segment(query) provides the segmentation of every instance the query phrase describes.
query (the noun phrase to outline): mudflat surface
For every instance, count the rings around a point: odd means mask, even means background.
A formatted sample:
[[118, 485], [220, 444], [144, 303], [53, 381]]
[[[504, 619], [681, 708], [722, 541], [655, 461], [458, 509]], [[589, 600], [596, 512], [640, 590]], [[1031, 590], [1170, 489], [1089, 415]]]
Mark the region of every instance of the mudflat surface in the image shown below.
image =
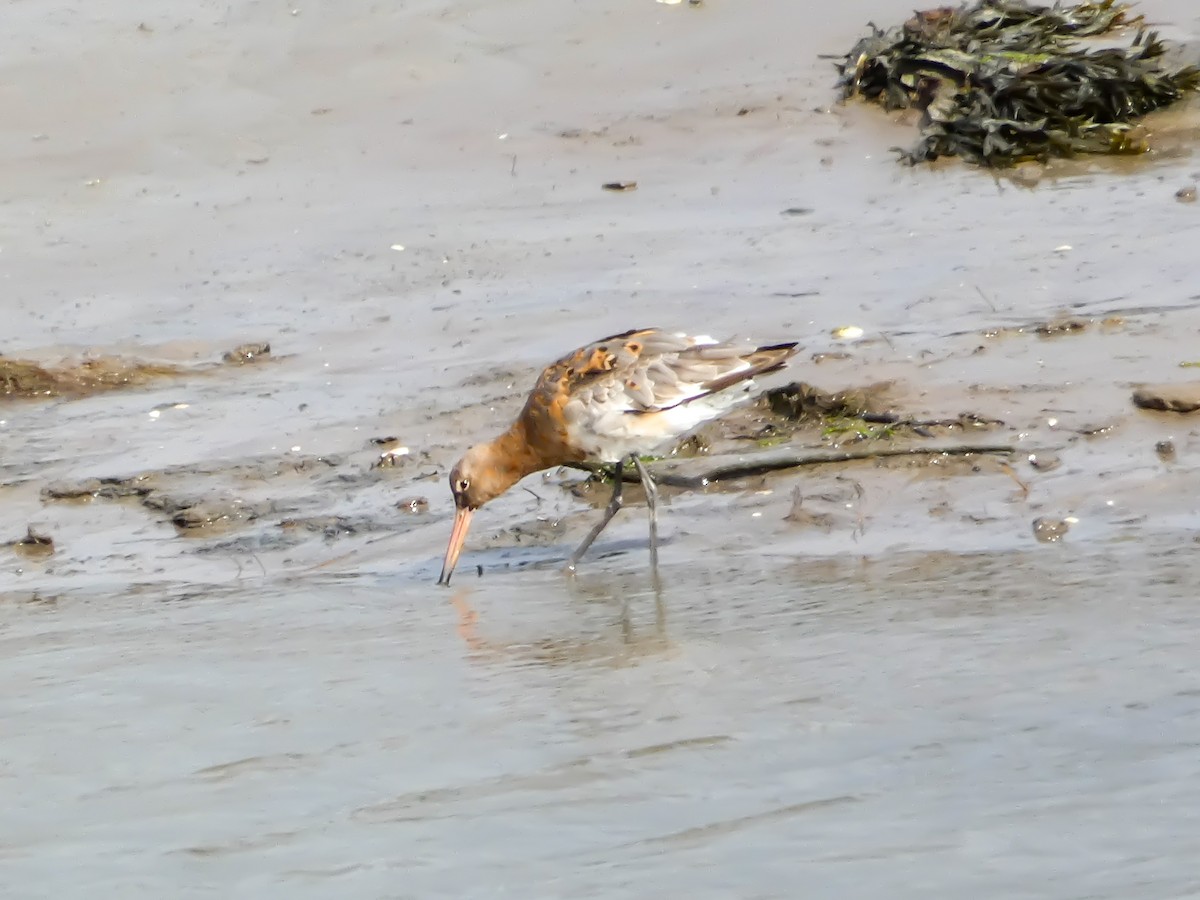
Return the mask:
[[[0, 892], [6, 897], [793, 897], [798, 883], [820, 897], [1178, 897], [1197, 891], [1200, 591], [1200, 413], [1139, 408], [1133, 396], [1193, 397], [1200, 374], [1199, 205], [1175, 196], [1200, 180], [1196, 104], [1154, 119], [1157, 152], [1142, 160], [1054, 166], [1000, 177], [954, 164], [906, 169], [887, 148], [915, 141], [913, 122], [834, 102], [832, 67], [819, 54], [845, 52], [870, 20], [891, 24], [912, 10], [891, 0], [824, 9], [816, 22], [798, 4], [457, 3], [282, 5], [159, 2], [152, 10], [103, 1], [11, 4], [1, 36], [3, 356], [47, 367], [145, 363], [155, 377], [109, 390], [0, 401]], [[434, 587], [453, 512], [444, 474], [463, 448], [505, 426], [543, 363], [601, 334], [647, 325], [804, 344], [787, 376], [829, 391], [866, 388], [882, 409], [938, 425], [929, 437], [841, 422], [779, 433], [759, 407], [706, 431], [707, 461], [967, 442], [1012, 452], [892, 457], [786, 468], [663, 493], [661, 592], [647, 573], [644, 512], [632, 502], [570, 581], [558, 569], [606, 499], [576, 471], [538, 475], [479, 513], [453, 589]], [[1200, 42], [1200, 13], [1181, 0], [1141, 7], [1185, 48]], [[223, 354], [252, 342], [270, 342], [266, 355]]]

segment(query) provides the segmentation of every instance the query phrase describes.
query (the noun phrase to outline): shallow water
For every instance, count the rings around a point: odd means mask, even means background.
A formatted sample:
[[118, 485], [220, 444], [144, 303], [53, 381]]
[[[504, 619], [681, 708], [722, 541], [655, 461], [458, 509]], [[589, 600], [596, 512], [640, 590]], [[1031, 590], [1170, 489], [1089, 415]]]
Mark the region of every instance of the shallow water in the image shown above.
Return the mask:
[[5, 633], [6, 879], [33, 895], [107, 894], [282, 896], [651, 896], [790, 896], [798, 877], [817, 892], [870, 896], [1182, 896], [1194, 890], [1200, 690], [1191, 657], [1200, 623], [1192, 542], [1148, 552], [1133, 542], [1114, 542], [1101, 554], [1058, 545], [999, 555], [897, 554], [878, 559], [790, 561], [757, 571], [736, 558], [665, 568], [661, 618], [644, 578], [607, 572], [582, 575], [573, 587], [552, 571], [466, 581], [454, 592], [455, 616], [443, 590], [384, 577], [282, 584], [182, 601], [133, 595], [98, 603], [9, 605]]
[[[1177, 897], [1196, 892], [1200, 680], [1195, 671], [1200, 424], [1133, 409], [1134, 383], [1194, 380], [1200, 318], [1193, 249], [1200, 206], [1173, 200], [1200, 172], [1190, 152], [1195, 106], [1160, 123], [1172, 151], [1134, 165], [1073, 167], [1031, 188], [954, 166], [904, 169], [887, 150], [915, 132], [855, 107], [833, 107], [826, 53], [845, 51], [869, 19], [890, 24], [911, 7], [883, 0], [810, 19], [794, 4], [592, 4], [587, 8], [528, 2], [301, 8], [161, 3], [147, 20], [123, 3], [17, 5], [2, 36], [4, 158], [4, 354], [43, 361], [106, 352], [196, 366], [195, 375], [86, 399], [0, 404], [0, 543], [36, 528], [55, 537], [55, 555], [37, 560], [0, 546], [0, 893], [5, 897], [796, 896], [936, 897]], [[479, 514], [452, 590], [434, 587], [452, 511], [443, 475], [459, 450], [507, 422], [540, 364], [596, 335], [647, 323], [805, 344], [791, 374], [830, 389], [888, 381], [898, 409], [933, 419], [973, 412], [1005, 421], [985, 438], [1013, 445], [1014, 478], [988, 459], [813, 467], [690, 491], [664, 490], [661, 597], [647, 572], [643, 510], [633, 502], [571, 581], [558, 568], [604, 501], [575, 495], [576, 473], [535, 477]], [[148, 472], [161, 496], [245, 503], [256, 518], [186, 535], [139, 501], [46, 502], [46, 486]], [[242, 368], [205, 368], [243, 340], [271, 340], [274, 359]], [[1158, 2], [1152, 14], [1195, 43], [1200, 19], [1190, 4]], [[1089, 320], [1083, 333], [1041, 338], [1029, 326], [1067, 313]], [[1037, 544], [1030, 525], [1039, 515], [1075, 519], [1061, 543]], [[378, 436], [396, 436], [412, 451], [393, 468], [375, 468]], [[864, 327], [862, 343], [829, 337], [841, 325]], [[825, 526], [797, 521], [795, 492]], [[632, 194], [600, 191], [611, 180], [638, 180]], [[1032, 469], [1027, 454], [1061, 458], [1056, 469]], [[420, 495], [429, 511], [408, 514], [396, 502]]]

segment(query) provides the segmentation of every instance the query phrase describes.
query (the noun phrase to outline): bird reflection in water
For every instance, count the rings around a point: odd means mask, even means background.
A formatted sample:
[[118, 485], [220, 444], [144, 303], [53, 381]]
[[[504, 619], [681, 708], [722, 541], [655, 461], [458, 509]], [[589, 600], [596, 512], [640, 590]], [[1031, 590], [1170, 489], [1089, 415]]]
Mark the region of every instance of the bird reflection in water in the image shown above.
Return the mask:
[[453, 591], [450, 600], [456, 616], [455, 631], [471, 655], [498, 658], [520, 663], [550, 666], [601, 662], [617, 666], [629, 664], [647, 657], [667, 654], [672, 650], [667, 630], [667, 613], [660, 578], [653, 577], [654, 620], [652, 626], [637, 624], [634, 613], [639, 601], [647, 597], [646, 592], [625, 590], [625, 585], [610, 578], [573, 579], [569, 584], [570, 594], [577, 603], [592, 605], [618, 605], [616, 615], [610, 624], [591, 636], [569, 638], [547, 637], [530, 641], [494, 641], [481, 634], [479, 614], [469, 600], [476, 587], [466, 587]]

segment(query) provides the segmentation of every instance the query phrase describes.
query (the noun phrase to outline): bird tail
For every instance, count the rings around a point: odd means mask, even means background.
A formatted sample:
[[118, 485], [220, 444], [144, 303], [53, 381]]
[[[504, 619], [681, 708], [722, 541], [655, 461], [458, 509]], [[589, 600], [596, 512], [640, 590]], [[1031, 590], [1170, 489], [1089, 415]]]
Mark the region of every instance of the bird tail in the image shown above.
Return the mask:
[[724, 390], [738, 383], [760, 375], [776, 371], [785, 367], [788, 359], [797, 353], [797, 341], [760, 347], [741, 358], [750, 365], [746, 368], [739, 369], [700, 385], [706, 394]]

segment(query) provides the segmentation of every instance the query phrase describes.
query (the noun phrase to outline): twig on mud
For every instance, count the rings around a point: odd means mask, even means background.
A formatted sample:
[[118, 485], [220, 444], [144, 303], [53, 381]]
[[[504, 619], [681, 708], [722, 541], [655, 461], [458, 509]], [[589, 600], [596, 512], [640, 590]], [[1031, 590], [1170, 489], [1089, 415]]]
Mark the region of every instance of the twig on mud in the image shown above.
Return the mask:
[[1013, 467], [1008, 462], [1002, 462], [999, 467], [1005, 474], [1009, 475], [1018, 486], [1021, 492], [1022, 498], [1028, 498], [1030, 491], [1029, 484], [1022, 480], [1017, 474]]
[[993, 313], [997, 313], [998, 311], [994, 303], [978, 285], [973, 285], [975, 290], [989, 307]]
[[[757, 476], [776, 471], [807, 466], [832, 464], [891, 457], [914, 456], [959, 456], [975, 454], [1006, 455], [1016, 452], [1012, 446], [999, 444], [943, 444], [934, 446], [896, 447], [879, 447], [850, 450], [819, 449], [774, 451], [746, 456], [734, 455], [678, 460], [665, 460], [649, 463], [647, 467], [659, 485], [689, 488], [703, 487], [712, 482]], [[568, 467], [595, 474], [609, 472], [608, 466], [583, 462], [568, 464]], [[627, 483], [639, 481], [637, 473], [623, 470], [621, 475]], [[699, 469], [695, 474], [684, 474], [680, 469]]]
[[933, 427], [964, 427], [968, 424], [982, 427], [1005, 424], [1000, 420], [988, 418], [971, 413], [967, 413], [953, 418], [919, 420], [909, 418], [892, 413], [876, 413], [864, 412], [856, 416], [865, 422], [875, 424], [890, 424], [908, 427], [919, 433], [918, 429], [927, 429]]
[[857, 541], [858, 536], [865, 536], [865, 514], [863, 510], [863, 501], [865, 497], [865, 490], [861, 482], [855, 480], [852, 482], [855, 490], [857, 518], [856, 527], [853, 533], [855, 541]]

